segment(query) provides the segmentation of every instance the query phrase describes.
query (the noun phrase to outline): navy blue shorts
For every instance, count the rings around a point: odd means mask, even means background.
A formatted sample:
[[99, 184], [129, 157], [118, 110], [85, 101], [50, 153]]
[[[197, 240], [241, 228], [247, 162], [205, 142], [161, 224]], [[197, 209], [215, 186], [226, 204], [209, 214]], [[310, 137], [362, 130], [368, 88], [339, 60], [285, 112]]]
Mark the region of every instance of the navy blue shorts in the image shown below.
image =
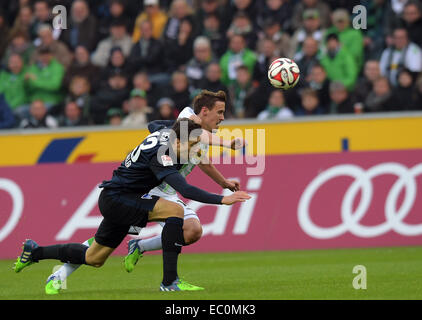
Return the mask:
[[159, 198], [158, 196], [142, 195], [138, 193], [120, 193], [113, 190], [103, 189], [99, 197], [98, 203], [100, 211], [104, 218], [101, 223], [95, 235], [95, 241], [101, 245], [113, 248], [117, 248], [128, 233], [130, 226], [144, 227], [148, 221], [148, 213], [152, 211]]

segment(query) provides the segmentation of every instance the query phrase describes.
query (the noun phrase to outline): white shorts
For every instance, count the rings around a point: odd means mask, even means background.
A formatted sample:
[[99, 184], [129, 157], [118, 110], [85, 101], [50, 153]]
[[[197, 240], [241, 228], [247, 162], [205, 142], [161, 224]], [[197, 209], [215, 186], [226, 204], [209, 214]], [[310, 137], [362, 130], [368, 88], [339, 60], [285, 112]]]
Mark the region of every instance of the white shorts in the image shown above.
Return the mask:
[[[200, 223], [200, 220], [196, 213], [189, 207], [180, 199], [178, 198], [177, 194], [171, 195], [162, 191], [158, 188], [154, 188], [147, 194], [152, 195], [160, 197], [166, 200], [171, 201], [177, 203], [183, 207], [184, 209], [184, 220], [194, 218], [192, 219], [197, 219]], [[140, 235], [142, 228], [140, 227], [135, 226], [131, 226], [128, 232], [128, 234], [133, 235]], [[160, 227], [164, 227], [165, 223], [163, 222], [156, 222], [162, 226]]]
[[154, 188], [147, 194], [157, 196], [166, 200], [171, 201], [177, 203], [183, 207], [184, 209], [184, 220], [194, 218], [192, 219], [196, 219], [200, 222], [199, 218], [195, 212], [180, 199], [178, 198], [177, 194], [173, 194], [171, 195], [162, 191], [158, 188]]

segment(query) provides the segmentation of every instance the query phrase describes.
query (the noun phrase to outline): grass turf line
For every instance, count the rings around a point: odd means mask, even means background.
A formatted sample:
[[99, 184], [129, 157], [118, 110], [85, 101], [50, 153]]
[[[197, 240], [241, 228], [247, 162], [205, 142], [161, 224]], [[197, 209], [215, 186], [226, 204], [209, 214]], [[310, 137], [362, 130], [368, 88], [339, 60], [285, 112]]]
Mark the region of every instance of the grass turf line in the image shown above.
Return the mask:
[[[188, 282], [204, 287], [205, 291], [164, 293], [158, 291], [162, 276], [162, 255], [145, 255], [138, 263], [134, 271], [128, 275], [123, 267], [123, 257], [112, 256], [101, 269], [83, 266], [67, 279], [67, 289], [55, 296], [47, 296], [44, 292], [45, 281], [57, 263], [51, 259], [33, 265], [16, 275], [11, 268], [14, 260], [0, 260], [0, 299], [84, 299], [150, 299], [159, 300], [220, 299], [280, 300], [285, 299], [422, 299], [422, 247], [397, 247], [388, 248], [276, 251], [229, 253], [183, 254], [179, 258], [179, 275]], [[367, 290], [355, 290], [352, 285], [353, 278], [357, 275], [352, 272], [354, 265], [364, 265], [367, 270]]]

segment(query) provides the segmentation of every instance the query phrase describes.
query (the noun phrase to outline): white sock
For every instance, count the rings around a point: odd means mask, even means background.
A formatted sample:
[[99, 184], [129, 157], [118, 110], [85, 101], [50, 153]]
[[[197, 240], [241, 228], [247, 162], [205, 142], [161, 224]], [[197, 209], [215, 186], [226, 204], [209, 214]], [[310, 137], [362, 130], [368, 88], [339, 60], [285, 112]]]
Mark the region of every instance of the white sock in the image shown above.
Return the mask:
[[[76, 264], [66, 263], [63, 265], [56, 271], [52, 274], [54, 277], [59, 279], [62, 281], [63, 281], [81, 266], [80, 264]], [[83, 245], [90, 246], [88, 242], [90, 240], [85, 240], [87, 241], [83, 242]]]
[[161, 234], [158, 235], [151, 238], [146, 239], [142, 239], [138, 241], [139, 249], [140, 247], [141, 252], [147, 251], [151, 251], [158, 250], [162, 249], [161, 236]]

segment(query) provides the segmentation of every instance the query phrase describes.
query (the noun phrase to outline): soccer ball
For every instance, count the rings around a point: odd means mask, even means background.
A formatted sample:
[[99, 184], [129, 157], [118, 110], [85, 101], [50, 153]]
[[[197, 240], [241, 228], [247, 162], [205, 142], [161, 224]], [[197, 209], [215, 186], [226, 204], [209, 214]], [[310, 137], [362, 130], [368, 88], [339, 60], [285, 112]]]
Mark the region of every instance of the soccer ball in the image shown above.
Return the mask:
[[270, 64], [268, 72], [268, 77], [271, 85], [277, 88], [285, 90], [292, 88], [298, 83], [300, 76], [300, 71], [298, 66], [293, 60], [286, 58], [277, 58]]

